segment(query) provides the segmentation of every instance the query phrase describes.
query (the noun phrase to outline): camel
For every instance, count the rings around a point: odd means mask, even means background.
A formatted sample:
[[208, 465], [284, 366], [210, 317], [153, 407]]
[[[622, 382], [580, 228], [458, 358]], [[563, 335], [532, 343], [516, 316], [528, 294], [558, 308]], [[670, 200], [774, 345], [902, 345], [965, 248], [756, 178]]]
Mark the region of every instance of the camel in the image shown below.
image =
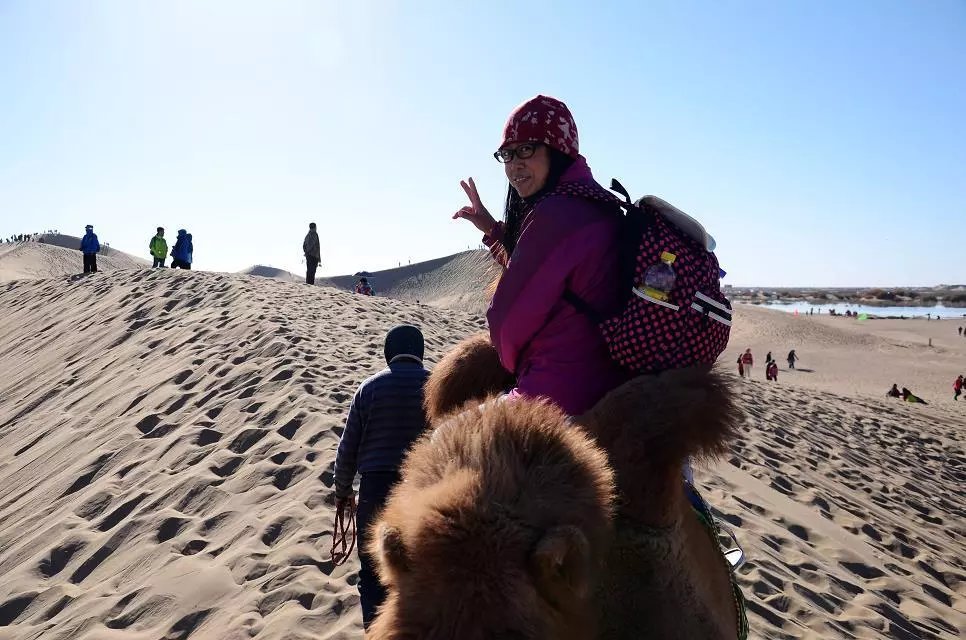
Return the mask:
[[376, 640], [495, 639], [734, 639], [748, 633], [740, 596], [713, 532], [694, 512], [681, 479], [685, 456], [713, 457], [724, 453], [741, 420], [725, 378], [709, 367], [684, 369], [636, 378], [607, 395], [588, 414], [570, 419], [546, 401], [498, 397], [512, 382], [484, 334], [463, 341], [437, 365], [426, 388], [426, 409], [432, 428], [409, 452], [401, 476], [375, 526], [369, 551], [379, 559], [379, 575], [390, 593], [366, 637]]

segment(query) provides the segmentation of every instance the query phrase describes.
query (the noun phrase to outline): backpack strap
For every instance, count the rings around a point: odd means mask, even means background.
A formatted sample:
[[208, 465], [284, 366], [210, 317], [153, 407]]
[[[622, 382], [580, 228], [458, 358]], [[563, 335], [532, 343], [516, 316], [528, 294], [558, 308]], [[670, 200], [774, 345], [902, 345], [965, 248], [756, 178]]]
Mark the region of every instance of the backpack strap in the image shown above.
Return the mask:
[[598, 325], [603, 323], [604, 319], [601, 314], [588, 303], [570, 289], [566, 288], [563, 294], [563, 299], [577, 311], [591, 320], [594, 324]]

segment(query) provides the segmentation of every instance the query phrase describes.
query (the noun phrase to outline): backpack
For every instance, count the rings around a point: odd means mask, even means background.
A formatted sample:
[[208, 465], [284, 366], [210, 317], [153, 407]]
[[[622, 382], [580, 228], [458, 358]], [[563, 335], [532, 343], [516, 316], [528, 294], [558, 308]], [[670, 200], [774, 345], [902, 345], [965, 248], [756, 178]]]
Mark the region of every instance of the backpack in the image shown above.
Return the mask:
[[[619, 311], [609, 315], [602, 315], [569, 289], [563, 298], [580, 312], [595, 321], [601, 332], [612, 359], [627, 370], [637, 374], [646, 374], [701, 364], [712, 365], [728, 345], [732, 318], [732, 306], [720, 290], [720, 280], [724, 275], [713, 252], [714, 242], [699, 222], [656, 196], [645, 196], [633, 203], [627, 191], [617, 180], [612, 180], [611, 189], [623, 196], [623, 201], [605, 191], [571, 183], [560, 184], [554, 193], [610, 201], [617, 205], [622, 216], [620, 235], [621, 298]], [[649, 267], [660, 264], [665, 253], [673, 255], [674, 287], [664, 295], [644, 286], [645, 275]]]

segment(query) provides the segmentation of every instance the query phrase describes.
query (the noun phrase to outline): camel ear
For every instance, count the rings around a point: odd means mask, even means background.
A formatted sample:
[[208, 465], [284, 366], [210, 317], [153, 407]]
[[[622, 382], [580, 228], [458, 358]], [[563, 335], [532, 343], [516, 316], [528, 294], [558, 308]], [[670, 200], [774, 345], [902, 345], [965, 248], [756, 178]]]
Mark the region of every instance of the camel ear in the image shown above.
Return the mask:
[[548, 530], [538, 543], [530, 558], [530, 566], [537, 590], [550, 604], [558, 608], [566, 606], [575, 599], [581, 599], [587, 596], [590, 586], [590, 551], [587, 539], [581, 530], [573, 526], [558, 526]]
[[392, 573], [403, 573], [409, 570], [408, 556], [400, 529], [384, 524], [379, 531], [377, 549], [381, 564]]

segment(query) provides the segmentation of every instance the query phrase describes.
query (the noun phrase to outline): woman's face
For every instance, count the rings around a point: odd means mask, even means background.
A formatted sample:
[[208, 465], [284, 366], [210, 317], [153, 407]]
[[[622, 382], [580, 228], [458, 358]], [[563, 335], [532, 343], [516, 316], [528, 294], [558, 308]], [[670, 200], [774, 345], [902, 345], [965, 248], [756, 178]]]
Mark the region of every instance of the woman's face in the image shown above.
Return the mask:
[[[523, 199], [540, 191], [546, 184], [550, 170], [550, 157], [546, 145], [535, 143], [522, 143], [503, 146], [500, 151], [514, 151], [513, 159], [504, 165], [506, 175], [511, 185]], [[532, 148], [533, 154], [525, 158], [520, 158], [518, 151], [522, 151], [525, 156]]]

